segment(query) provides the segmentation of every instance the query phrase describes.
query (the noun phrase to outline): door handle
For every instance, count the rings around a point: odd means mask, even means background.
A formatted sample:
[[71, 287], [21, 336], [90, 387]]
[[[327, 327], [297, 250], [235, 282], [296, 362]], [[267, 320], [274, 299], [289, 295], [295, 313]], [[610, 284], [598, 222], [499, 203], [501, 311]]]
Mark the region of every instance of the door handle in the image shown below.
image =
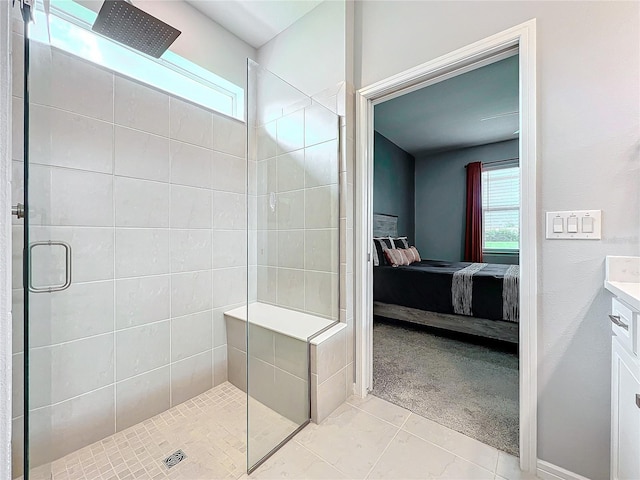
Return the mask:
[[640, 408], [640, 394], [636, 394], [635, 397], [635, 402], [637, 407]]
[[65, 280], [63, 284], [47, 286], [34, 286], [31, 271], [29, 271], [29, 291], [35, 293], [51, 293], [66, 290], [71, 285], [72, 279], [72, 250], [70, 244], [62, 241], [55, 241], [50, 240], [46, 241], [33, 242], [29, 246], [29, 269], [33, 265], [32, 258], [33, 249], [39, 246], [62, 246], [65, 250]]
[[612, 323], [628, 331], [629, 327], [628, 324], [626, 324], [620, 320], [620, 316], [619, 315], [615, 315], [609, 314], [609, 317]]

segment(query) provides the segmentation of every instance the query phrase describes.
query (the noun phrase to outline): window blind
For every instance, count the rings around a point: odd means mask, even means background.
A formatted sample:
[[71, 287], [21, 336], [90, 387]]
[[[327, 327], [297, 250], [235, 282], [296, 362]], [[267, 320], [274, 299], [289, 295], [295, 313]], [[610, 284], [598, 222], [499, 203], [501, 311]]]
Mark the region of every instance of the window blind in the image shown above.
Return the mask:
[[483, 169], [482, 176], [483, 241], [483, 250], [497, 252], [501, 251], [510, 252], [517, 252], [519, 248], [519, 231], [520, 219], [519, 196], [519, 169], [517, 165], [507, 164]]

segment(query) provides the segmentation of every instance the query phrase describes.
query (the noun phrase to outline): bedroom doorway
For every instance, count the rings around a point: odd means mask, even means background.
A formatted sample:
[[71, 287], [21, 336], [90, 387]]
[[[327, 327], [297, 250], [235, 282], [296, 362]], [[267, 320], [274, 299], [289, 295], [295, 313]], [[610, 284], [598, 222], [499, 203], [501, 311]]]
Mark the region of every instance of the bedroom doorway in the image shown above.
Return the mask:
[[[493, 386], [508, 389], [515, 398], [511, 406], [521, 469], [536, 472], [535, 20], [499, 34], [357, 91], [357, 164], [356, 181], [360, 194], [356, 198], [356, 392], [364, 397], [371, 392], [429, 418], [428, 410], [450, 411], [438, 398], [418, 393], [444, 387], [427, 382], [417, 386], [417, 395], [399, 385], [406, 380], [415, 389], [423, 376], [411, 366], [417, 357], [434, 371], [441, 364], [443, 373], [454, 362], [458, 362], [452, 376], [443, 375], [445, 383], [476, 380], [488, 372], [473, 372], [477, 365], [487, 359], [492, 368], [511, 372], [512, 383], [507, 387], [502, 378]], [[504, 151], [481, 159], [477, 152], [470, 152], [467, 177], [478, 177], [471, 184], [484, 185], [484, 195], [474, 194], [467, 185], [467, 199], [475, 197], [481, 208], [471, 207], [468, 210], [482, 216], [475, 224], [446, 208], [432, 214], [457, 218], [463, 238], [465, 224], [488, 227], [472, 235], [476, 240], [461, 246], [459, 231], [455, 240], [435, 239], [410, 220], [427, 215], [418, 210], [420, 202], [413, 198], [414, 212], [401, 205], [381, 207], [374, 190], [374, 151], [386, 148], [402, 150], [410, 141], [389, 129], [384, 137], [384, 121], [379, 114], [387, 105], [413, 105], [428, 86], [439, 101], [445, 96], [445, 82], [458, 83], [482, 72], [516, 67], [517, 88], [515, 108], [486, 115], [485, 121], [513, 126], [513, 117], [517, 118], [511, 137], [494, 139]], [[491, 193], [515, 185], [516, 204], [495, 209], [490, 204]], [[393, 170], [393, 176], [379, 173], [378, 178], [392, 178], [397, 183], [405, 177], [401, 167]], [[475, 426], [488, 436], [477, 438], [491, 444], [491, 426]], [[430, 281], [428, 290], [438, 292], [433, 298], [415, 286]], [[473, 437], [455, 422], [436, 421]], [[414, 157], [414, 195], [417, 195], [418, 157]], [[435, 146], [430, 156], [446, 156], [445, 148]], [[402, 123], [397, 114], [387, 112], [390, 123]], [[374, 362], [374, 357], [395, 358], [395, 362]], [[513, 212], [521, 213], [514, 230]], [[498, 370], [490, 374], [495, 379], [503, 376]], [[377, 368], [377, 383], [374, 390], [374, 368]], [[446, 237], [441, 227], [435, 237]], [[464, 411], [466, 398], [458, 398]], [[406, 265], [420, 255], [420, 262]], [[464, 387], [479, 388], [480, 382]], [[456, 332], [441, 335], [442, 329]], [[446, 357], [456, 351], [458, 358]], [[398, 269], [384, 263], [400, 265]], [[385, 237], [372, 243], [374, 237]]]

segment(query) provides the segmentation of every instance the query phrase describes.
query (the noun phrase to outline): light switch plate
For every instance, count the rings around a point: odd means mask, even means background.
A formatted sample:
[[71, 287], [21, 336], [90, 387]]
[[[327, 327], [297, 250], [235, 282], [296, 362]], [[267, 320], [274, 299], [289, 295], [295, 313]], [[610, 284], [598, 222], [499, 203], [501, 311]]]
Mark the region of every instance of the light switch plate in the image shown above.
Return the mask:
[[[566, 211], [546, 212], [546, 239], [596, 240], [601, 239], [601, 228], [602, 210], [577, 210], [575, 211]], [[589, 222], [584, 222], [584, 218], [592, 218], [591, 231], [584, 231], [583, 226]], [[561, 219], [564, 227], [562, 232], [554, 231], [554, 219], [556, 227], [560, 224], [559, 219]], [[569, 232], [569, 225], [576, 226], [577, 232]]]

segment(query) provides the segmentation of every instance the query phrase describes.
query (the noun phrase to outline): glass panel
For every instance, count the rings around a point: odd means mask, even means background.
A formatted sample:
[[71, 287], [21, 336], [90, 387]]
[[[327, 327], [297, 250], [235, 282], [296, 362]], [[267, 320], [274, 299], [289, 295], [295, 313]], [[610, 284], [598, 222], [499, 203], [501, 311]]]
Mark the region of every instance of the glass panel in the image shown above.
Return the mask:
[[[28, 339], [29, 429], [25, 439], [20, 431], [24, 419], [21, 398], [15, 398], [13, 477], [23, 476], [23, 440], [29, 449], [28, 470], [31, 479], [50, 479], [52, 471], [67, 479], [83, 472], [87, 478], [117, 476], [115, 469], [125, 461], [133, 479], [167, 474], [163, 459], [182, 449], [189, 462], [174, 467], [190, 478], [239, 477], [246, 469], [246, 395], [227, 381], [227, 343], [224, 312], [246, 305], [246, 124], [140, 83], [51, 46], [31, 40], [29, 135], [29, 232], [32, 255], [31, 284], [49, 291], [29, 294]], [[14, 393], [21, 392], [23, 348], [21, 335], [23, 291], [16, 287], [14, 308], [16, 325]], [[24, 160], [22, 149], [14, 149], [15, 202], [21, 202]], [[20, 265], [23, 220], [14, 220], [15, 267]], [[14, 92], [14, 123], [21, 127], [23, 87], [18, 83]], [[66, 282], [66, 245], [71, 248], [71, 287], [56, 290]], [[14, 34], [18, 62], [21, 57], [22, 36]], [[19, 286], [22, 271], [15, 269], [14, 284]]]
[[249, 238], [250, 252], [247, 345], [248, 441], [248, 465], [249, 471], [310, 419], [310, 393], [309, 338], [338, 320], [339, 266], [339, 161], [338, 116], [254, 62], [249, 61], [248, 70], [249, 185]]

